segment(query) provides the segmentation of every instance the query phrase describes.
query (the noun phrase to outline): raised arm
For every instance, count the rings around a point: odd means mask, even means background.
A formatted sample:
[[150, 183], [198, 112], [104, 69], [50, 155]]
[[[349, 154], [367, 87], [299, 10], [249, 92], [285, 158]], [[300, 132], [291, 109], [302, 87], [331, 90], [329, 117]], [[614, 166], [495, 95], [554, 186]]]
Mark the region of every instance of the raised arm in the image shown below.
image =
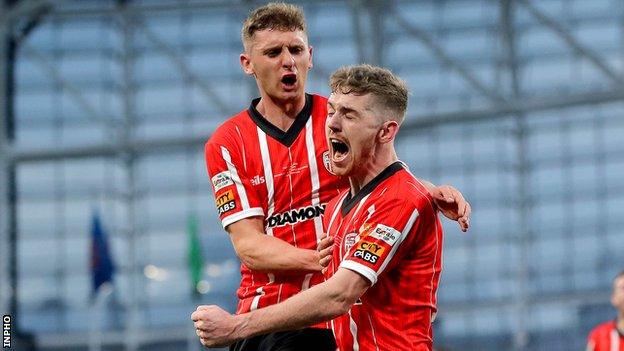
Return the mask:
[[231, 315], [217, 306], [199, 306], [191, 316], [202, 344], [207, 347], [221, 347], [226, 346], [238, 340], [261, 334], [284, 330], [293, 330], [324, 321], [329, 320], [346, 313], [357, 300], [367, 290], [371, 283], [361, 275], [350, 270], [341, 268], [328, 280], [296, 295], [279, 304], [270, 306], [240, 315]]
[[230, 235], [231, 240], [237, 255], [243, 264], [248, 268], [255, 271], [259, 271], [278, 272], [291, 270], [308, 271], [320, 271], [321, 267], [319, 264], [319, 253], [315, 250], [302, 249], [297, 248], [282, 240], [265, 234], [264, 230], [262, 217], [253, 217], [240, 220], [227, 226], [226, 230]]
[[471, 206], [465, 199], [461, 192], [455, 188], [449, 185], [436, 186], [430, 182], [425, 180], [419, 180], [425, 186], [432, 196], [436, 205], [441, 213], [446, 217], [459, 223], [460, 228], [464, 233], [468, 230], [470, 223]]

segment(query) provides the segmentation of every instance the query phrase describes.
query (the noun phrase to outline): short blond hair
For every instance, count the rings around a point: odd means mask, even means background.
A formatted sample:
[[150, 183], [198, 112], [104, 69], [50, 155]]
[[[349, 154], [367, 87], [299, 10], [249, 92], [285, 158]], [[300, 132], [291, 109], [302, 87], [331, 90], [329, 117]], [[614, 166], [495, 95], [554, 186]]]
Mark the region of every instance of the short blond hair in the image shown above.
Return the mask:
[[269, 29], [276, 29], [282, 31], [293, 31], [300, 30], [305, 33], [307, 30], [304, 14], [302, 8], [298, 6], [281, 2], [272, 2], [253, 10], [244, 22], [241, 31], [241, 39], [246, 49], [248, 44], [252, 40], [255, 33], [262, 30]]
[[409, 91], [405, 82], [397, 76], [387, 69], [366, 64], [352, 66], [343, 66], [332, 74], [330, 78], [330, 87], [332, 92], [338, 92], [344, 94], [354, 94], [359, 95], [372, 94], [375, 98], [375, 102], [394, 113], [400, 125], [404, 119], [407, 108]]

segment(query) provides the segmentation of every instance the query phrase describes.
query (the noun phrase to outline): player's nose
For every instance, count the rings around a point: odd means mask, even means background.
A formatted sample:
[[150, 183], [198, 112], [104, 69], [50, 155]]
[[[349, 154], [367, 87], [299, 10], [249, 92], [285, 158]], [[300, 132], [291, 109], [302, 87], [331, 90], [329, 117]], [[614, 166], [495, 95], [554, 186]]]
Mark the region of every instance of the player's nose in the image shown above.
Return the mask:
[[294, 67], [295, 63], [294, 56], [288, 51], [290, 50], [284, 50], [283, 49], [281, 58], [282, 60], [282, 66], [286, 68], [289, 68]]
[[328, 130], [334, 133], [336, 133], [340, 131], [340, 118], [335, 114], [332, 116], [328, 116], [327, 120], [326, 121], [326, 126]]

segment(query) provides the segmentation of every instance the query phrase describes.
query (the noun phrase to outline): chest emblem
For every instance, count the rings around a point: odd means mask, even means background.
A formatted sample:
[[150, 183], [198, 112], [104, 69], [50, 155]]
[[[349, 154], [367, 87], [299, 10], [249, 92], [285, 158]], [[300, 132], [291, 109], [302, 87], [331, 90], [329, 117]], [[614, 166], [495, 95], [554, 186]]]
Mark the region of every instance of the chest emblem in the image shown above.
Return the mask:
[[359, 236], [357, 232], [351, 232], [353, 233], [348, 233], [344, 236], [343, 243], [344, 253], [349, 252], [351, 248], [355, 245], [358, 240]]
[[326, 169], [329, 173], [333, 174], [332, 170], [331, 169], [330, 159], [329, 150], [328, 150], [324, 152], [322, 158], [323, 156], [323, 163]]

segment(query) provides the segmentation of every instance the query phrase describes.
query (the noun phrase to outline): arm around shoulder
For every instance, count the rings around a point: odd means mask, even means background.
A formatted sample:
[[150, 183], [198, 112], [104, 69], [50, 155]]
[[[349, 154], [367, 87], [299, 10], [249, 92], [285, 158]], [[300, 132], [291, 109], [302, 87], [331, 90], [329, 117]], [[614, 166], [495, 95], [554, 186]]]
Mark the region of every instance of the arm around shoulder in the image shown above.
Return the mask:
[[278, 272], [283, 271], [320, 271], [322, 268], [319, 263], [319, 255], [316, 250], [312, 250], [297, 248], [282, 240], [264, 233], [264, 227], [262, 217], [250, 217], [238, 221], [227, 226], [226, 230], [229, 234], [237, 255], [243, 264], [251, 270], [260, 271]]

